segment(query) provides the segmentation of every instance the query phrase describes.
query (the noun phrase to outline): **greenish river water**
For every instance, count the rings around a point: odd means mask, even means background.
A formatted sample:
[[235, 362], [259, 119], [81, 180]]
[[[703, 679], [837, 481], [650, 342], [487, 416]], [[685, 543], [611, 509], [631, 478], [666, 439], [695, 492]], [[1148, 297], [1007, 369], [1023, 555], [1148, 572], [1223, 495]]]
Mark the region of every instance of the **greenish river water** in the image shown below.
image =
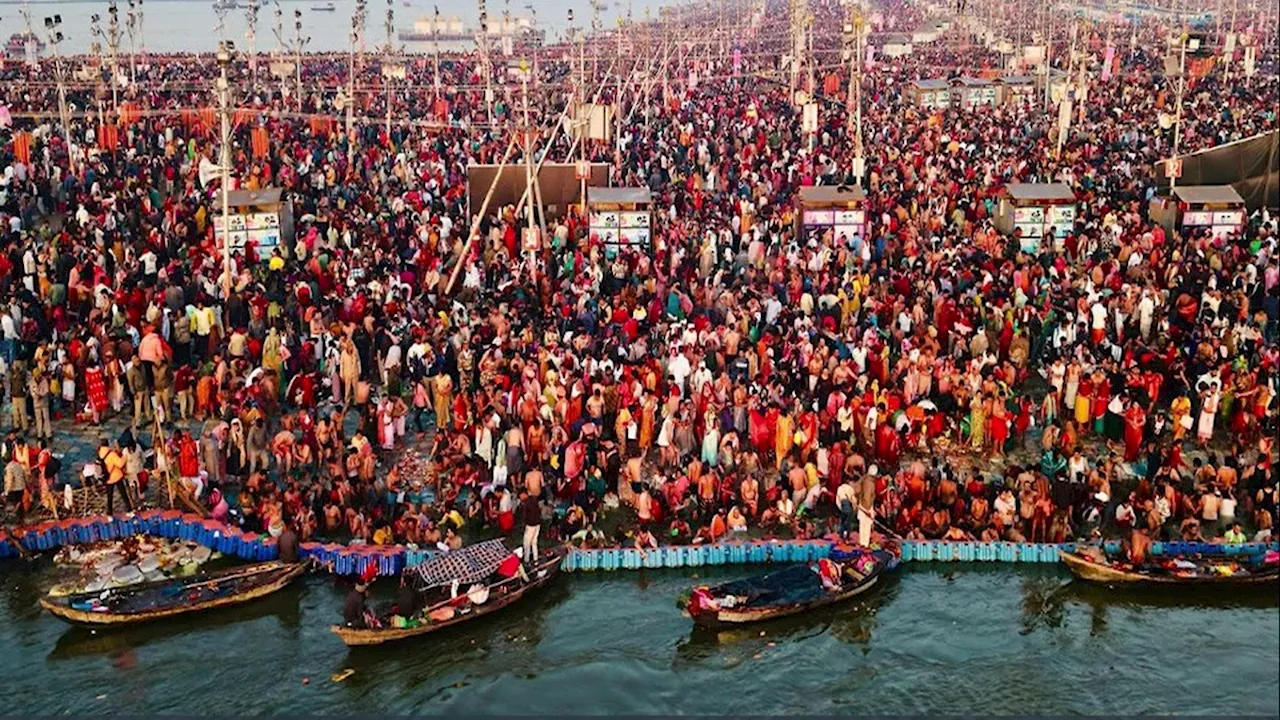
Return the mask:
[[[498, 713], [515, 714], [722, 713], [755, 714], [810, 713], [1164, 713], [1275, 714], [1280, 711], [1280, 606], [1275, 589], [1220, 593], [1118, 592], [1082, 585], [1058, 568], [1017, 566], [908, 566], [859, 604], [830, 609], [815, 615], [726, 632], [695, 631], [674, 605], [677, 594], [699, 579], [729, 579], [759, 570], [749, 567], [564, 576], [551, 587], [494, 616], [413, 642], [349, 652], [327, 628], [339, 615], [344, 588], [330, 578], [314, 576], [266, 600], [200, 617], [98, 635], [68, 626], [39, 610], [36, 599], [47, 576], [12, 563], [0, 566], [0, 674], [5, 682], [6, 713]], [[347, 667], [356, 672], [341, 683], [330, 677]]]

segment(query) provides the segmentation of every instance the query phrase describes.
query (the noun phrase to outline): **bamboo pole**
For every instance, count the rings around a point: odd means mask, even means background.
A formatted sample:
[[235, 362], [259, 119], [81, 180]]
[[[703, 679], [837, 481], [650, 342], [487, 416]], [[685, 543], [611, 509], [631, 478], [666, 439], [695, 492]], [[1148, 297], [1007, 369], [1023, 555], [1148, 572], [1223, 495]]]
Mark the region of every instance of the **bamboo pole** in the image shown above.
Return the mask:
[[493, 179], [483, 201], [479, 212], [471, 223], [468, 238], [456, 263], [446, 287], [445, 295], [450, 294], [473, 243], [479, 232], [480, 225], [479, 218], [483, 218], [491, 201], [499, 180], [506, 166], [515, 145], [515, 135], [513, 135], [503, 155]]

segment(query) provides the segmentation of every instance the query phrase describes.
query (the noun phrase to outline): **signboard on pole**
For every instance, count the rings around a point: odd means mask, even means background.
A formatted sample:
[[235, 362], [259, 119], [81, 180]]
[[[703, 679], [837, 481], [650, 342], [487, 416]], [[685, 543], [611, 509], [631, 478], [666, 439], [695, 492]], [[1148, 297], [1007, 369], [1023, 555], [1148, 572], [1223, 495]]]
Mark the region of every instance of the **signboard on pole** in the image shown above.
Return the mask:
[[525, 252], [538, 252], [540, 245], [539, 232], [537, 227], [532, 228], [524, 228], [522, 235], [522, 247]]
[[1183, 162], [1180, 158], [1170, 158], [1166, 164], [1166, 177], [1171, 179], [1175, 178], [1179, 178], [1182, 176]]

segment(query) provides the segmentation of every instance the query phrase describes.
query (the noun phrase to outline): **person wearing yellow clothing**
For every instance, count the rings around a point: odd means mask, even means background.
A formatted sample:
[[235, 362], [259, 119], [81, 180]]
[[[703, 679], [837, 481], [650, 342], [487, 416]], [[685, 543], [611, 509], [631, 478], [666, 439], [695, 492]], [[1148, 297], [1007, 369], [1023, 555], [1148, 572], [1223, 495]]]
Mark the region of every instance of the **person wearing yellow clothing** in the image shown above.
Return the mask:
[[1185, 395], [1181, 395], [1172, 401], [1170, 408], [1171, 423], [1173, 431], [1173, 436], [1175, 441], [1180, 441], [1186, 434], [1192, 425], [1190, 420], [1191, 404], [1190, 399]]
[[128, 494], [128, 490], [124, 483], [126, 464], [118, 442], [113, 442], [109, 445], [104, 441], [98, 451], [98, 457], [103, 467], [107, 480], [107, 514], [112, 516], [114, 495], [118, 489], [129, 512], [133, 511], [133, 504]]
[[794, 444], [795, 427], [793, 418], [788, 413], [783, 413], [778, 416], [775, 439], [775, 458], [776, 468], [780, 469], [784, 460], [790, 452]]

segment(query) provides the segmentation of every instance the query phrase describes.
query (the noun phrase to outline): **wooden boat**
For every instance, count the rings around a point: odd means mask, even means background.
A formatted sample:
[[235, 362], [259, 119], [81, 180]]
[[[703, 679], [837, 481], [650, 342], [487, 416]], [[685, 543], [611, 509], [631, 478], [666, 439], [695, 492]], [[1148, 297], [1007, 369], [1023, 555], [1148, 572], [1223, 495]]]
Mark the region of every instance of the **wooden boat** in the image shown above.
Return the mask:
[[[427, 621], [407, 627], [356, 628], [343, 625], [333, 625], [330, 629], [348, 646], [369, 646], [394, 642], [429, 634], [492, 614], [517, 602], [531, 592], [550, 583], [557, 574], [566, 553], [562, 548], [544, 553], [532, 568], [526, 570], [527, 581], [517, 577], [490, 584], [485, 586], [486, 601], [480, 604], [470, 603], [455, 610], [450, 618], [436, 621]], [[424, 617], [442, 609], [451, 607], [457, 600], [447, 599], [429, 606], [423, 613]]]
[[59, 596], [47, 596], [39, 601], [41, 606], [60, 619], [77, 625], [102, 626], [133, 624], [244, 603], [273, 593], [283, 588], [303, 573], [308, 565], [304, 563], [283, 563], [274, 561], [229, 569], [210, 574], [138, 584], [112, 589]]
[[[1169, 585], [1200, 586], [1273, 584], [1280, 580], [1280, 565], [1241, 567], [1237, 574], [1225, 575], [1214, 572], [1196, 572], [1192, 574], [1182, 574], [1157, 566], [1146, 568], [1118, 567], [1097, 562], [1079, 553], [1060, 552], [1059, 556], [1075, 576], [1085, 581], [1117, 585]], [[1235, 562], [1242, 558], [1229, 556], [1208, 561], [1201, 559], [1196, 562], [1201, 565], [1212, 564], [1214, 560], [1221, 562]]]
[[825, 587], [820, 574], [820, 562], [797, 565], [763, 575], [716, 586], [694, 588], [684, 606], [684, 611], [695, 623], [705, 626], [753, 623], [799, 614], [825, 606], [847, 601], [872, 589], [887, 571], [897, 566], [897, 558], [890, 551], [876, 550], [867, 553], [865, 562], [854, 559], [846, 561], [840, 571], [841, 585], [831, 588]]

